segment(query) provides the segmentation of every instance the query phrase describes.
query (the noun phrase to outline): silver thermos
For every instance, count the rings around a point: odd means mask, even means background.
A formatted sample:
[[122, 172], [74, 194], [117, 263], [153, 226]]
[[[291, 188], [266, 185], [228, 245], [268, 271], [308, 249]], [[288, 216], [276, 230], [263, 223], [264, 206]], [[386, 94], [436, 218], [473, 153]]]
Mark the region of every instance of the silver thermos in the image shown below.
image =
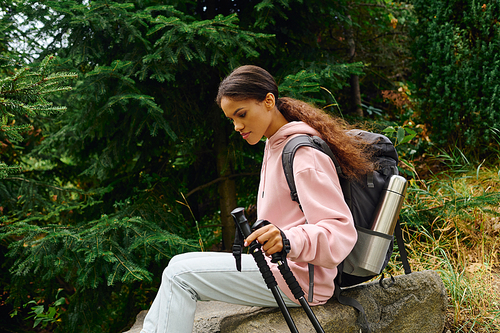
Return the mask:
[[407, 185], [406, 179], [397, 175], [393, 175], [389, 181], [387, 188], [382, 191], [379, 203], [373, 218], [373, 222], [371, 230], [363, 229], [358, 229], [358, 240], [352, 252], [346, 259], [344, 267], [344, 272], [360, 276], [368, 276], [380, 274], [390, 245], [392, 240], [395, 227], [406, 195]]
[[397, 175], [393, 175], [389, 181], [387, 189], [384, 189], [378, 206], [374, 218], [372, 226], [372, 231], [383, 233], [389, 235], [393, 235], [396, 224], [406, 195], [407, 185], [406, 179]]

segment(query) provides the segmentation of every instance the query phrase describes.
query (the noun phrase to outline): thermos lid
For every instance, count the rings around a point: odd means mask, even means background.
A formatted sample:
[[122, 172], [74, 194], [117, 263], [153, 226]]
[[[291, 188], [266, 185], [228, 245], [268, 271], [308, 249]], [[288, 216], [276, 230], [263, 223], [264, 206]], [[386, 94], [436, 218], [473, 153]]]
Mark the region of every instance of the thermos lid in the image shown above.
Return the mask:
[[395, 192], [404, 196], [406, 195], [407, 184], [407, 180], [403, 177], [398, 175], [393, 175], [389, 181], [389, 183], [387, 189], [388, 191]]

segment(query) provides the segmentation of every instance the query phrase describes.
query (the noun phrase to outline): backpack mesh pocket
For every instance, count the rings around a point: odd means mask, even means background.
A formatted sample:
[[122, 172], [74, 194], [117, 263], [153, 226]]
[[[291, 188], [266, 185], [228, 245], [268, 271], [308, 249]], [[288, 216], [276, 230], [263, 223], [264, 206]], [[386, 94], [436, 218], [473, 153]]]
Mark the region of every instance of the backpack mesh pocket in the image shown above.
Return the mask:
[[343, 272], [349, 274], [359, 276], [372, 276], [380, 274], [386, 264], [387, 258], [392, 252], [390, 247], [393, 240], [393, 236], [358, 227], [358, 239], [352, 251], [346, 259], [345, 258]]

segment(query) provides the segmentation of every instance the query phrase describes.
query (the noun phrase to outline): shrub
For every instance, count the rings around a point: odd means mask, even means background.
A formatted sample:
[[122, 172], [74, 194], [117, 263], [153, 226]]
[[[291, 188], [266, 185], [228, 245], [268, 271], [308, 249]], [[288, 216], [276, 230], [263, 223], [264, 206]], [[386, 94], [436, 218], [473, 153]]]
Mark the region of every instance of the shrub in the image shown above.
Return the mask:
[[434, 0], [413, 0], [415, 13], [418, 19], [411, 29], [412, 43], [411, 49], [414, 57], [413, 77], [417, 90], [416, 94], [419, 104], [419, 117], [431, 130], [431, 139], [437, 145], [451, 147], [456, 146], [468, 154], [472, 153], [479, 159], [498, 149], [498, 142], [494, 136], [495, 126], [500, 123], [500, 23], [498, 15], [500, 11], [500, 2], [491, 0], [479, 2], [459, 0], [444, 1]]

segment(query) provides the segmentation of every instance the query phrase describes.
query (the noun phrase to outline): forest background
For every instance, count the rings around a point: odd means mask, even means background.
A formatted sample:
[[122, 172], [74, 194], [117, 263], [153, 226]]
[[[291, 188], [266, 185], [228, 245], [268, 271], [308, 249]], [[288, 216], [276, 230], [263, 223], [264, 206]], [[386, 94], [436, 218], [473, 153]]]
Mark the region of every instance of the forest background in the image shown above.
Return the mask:
[[[499, 198], [500, 114], [500, 1], [291, 0], [224, 0], [50, 1], [0, 0], [0, 243], [1, 271], [0, 330], [7, 332], [119, 332], [129, 327], [138, 311], [148, 308], [160, 283], [161, 272], [173, 255], [188, 251], [229, 250], [235, 231], [229, 212], [237, 206], [246, 207], [252, 216], [264, 143], [249, 147], [235, 132], [214, 101], [219, 83], [234, 68], [245, 63], [262, 66], [275, 76], [282, 95], [304, 99], [358, 126], [387, 134], [395, 143], [401, 158], [400, 169], [411, 185], [401, 216], [414, 269], [439, 269], [450, 295], [450, 329], [454, 331], [496, 331], [500, 314], [499, 301], [479, 292], [467, 272], [493, 283], [479, 286], [491, 291], [498, 270]], [[390, 269], [401, 273], [396, 252]]]

